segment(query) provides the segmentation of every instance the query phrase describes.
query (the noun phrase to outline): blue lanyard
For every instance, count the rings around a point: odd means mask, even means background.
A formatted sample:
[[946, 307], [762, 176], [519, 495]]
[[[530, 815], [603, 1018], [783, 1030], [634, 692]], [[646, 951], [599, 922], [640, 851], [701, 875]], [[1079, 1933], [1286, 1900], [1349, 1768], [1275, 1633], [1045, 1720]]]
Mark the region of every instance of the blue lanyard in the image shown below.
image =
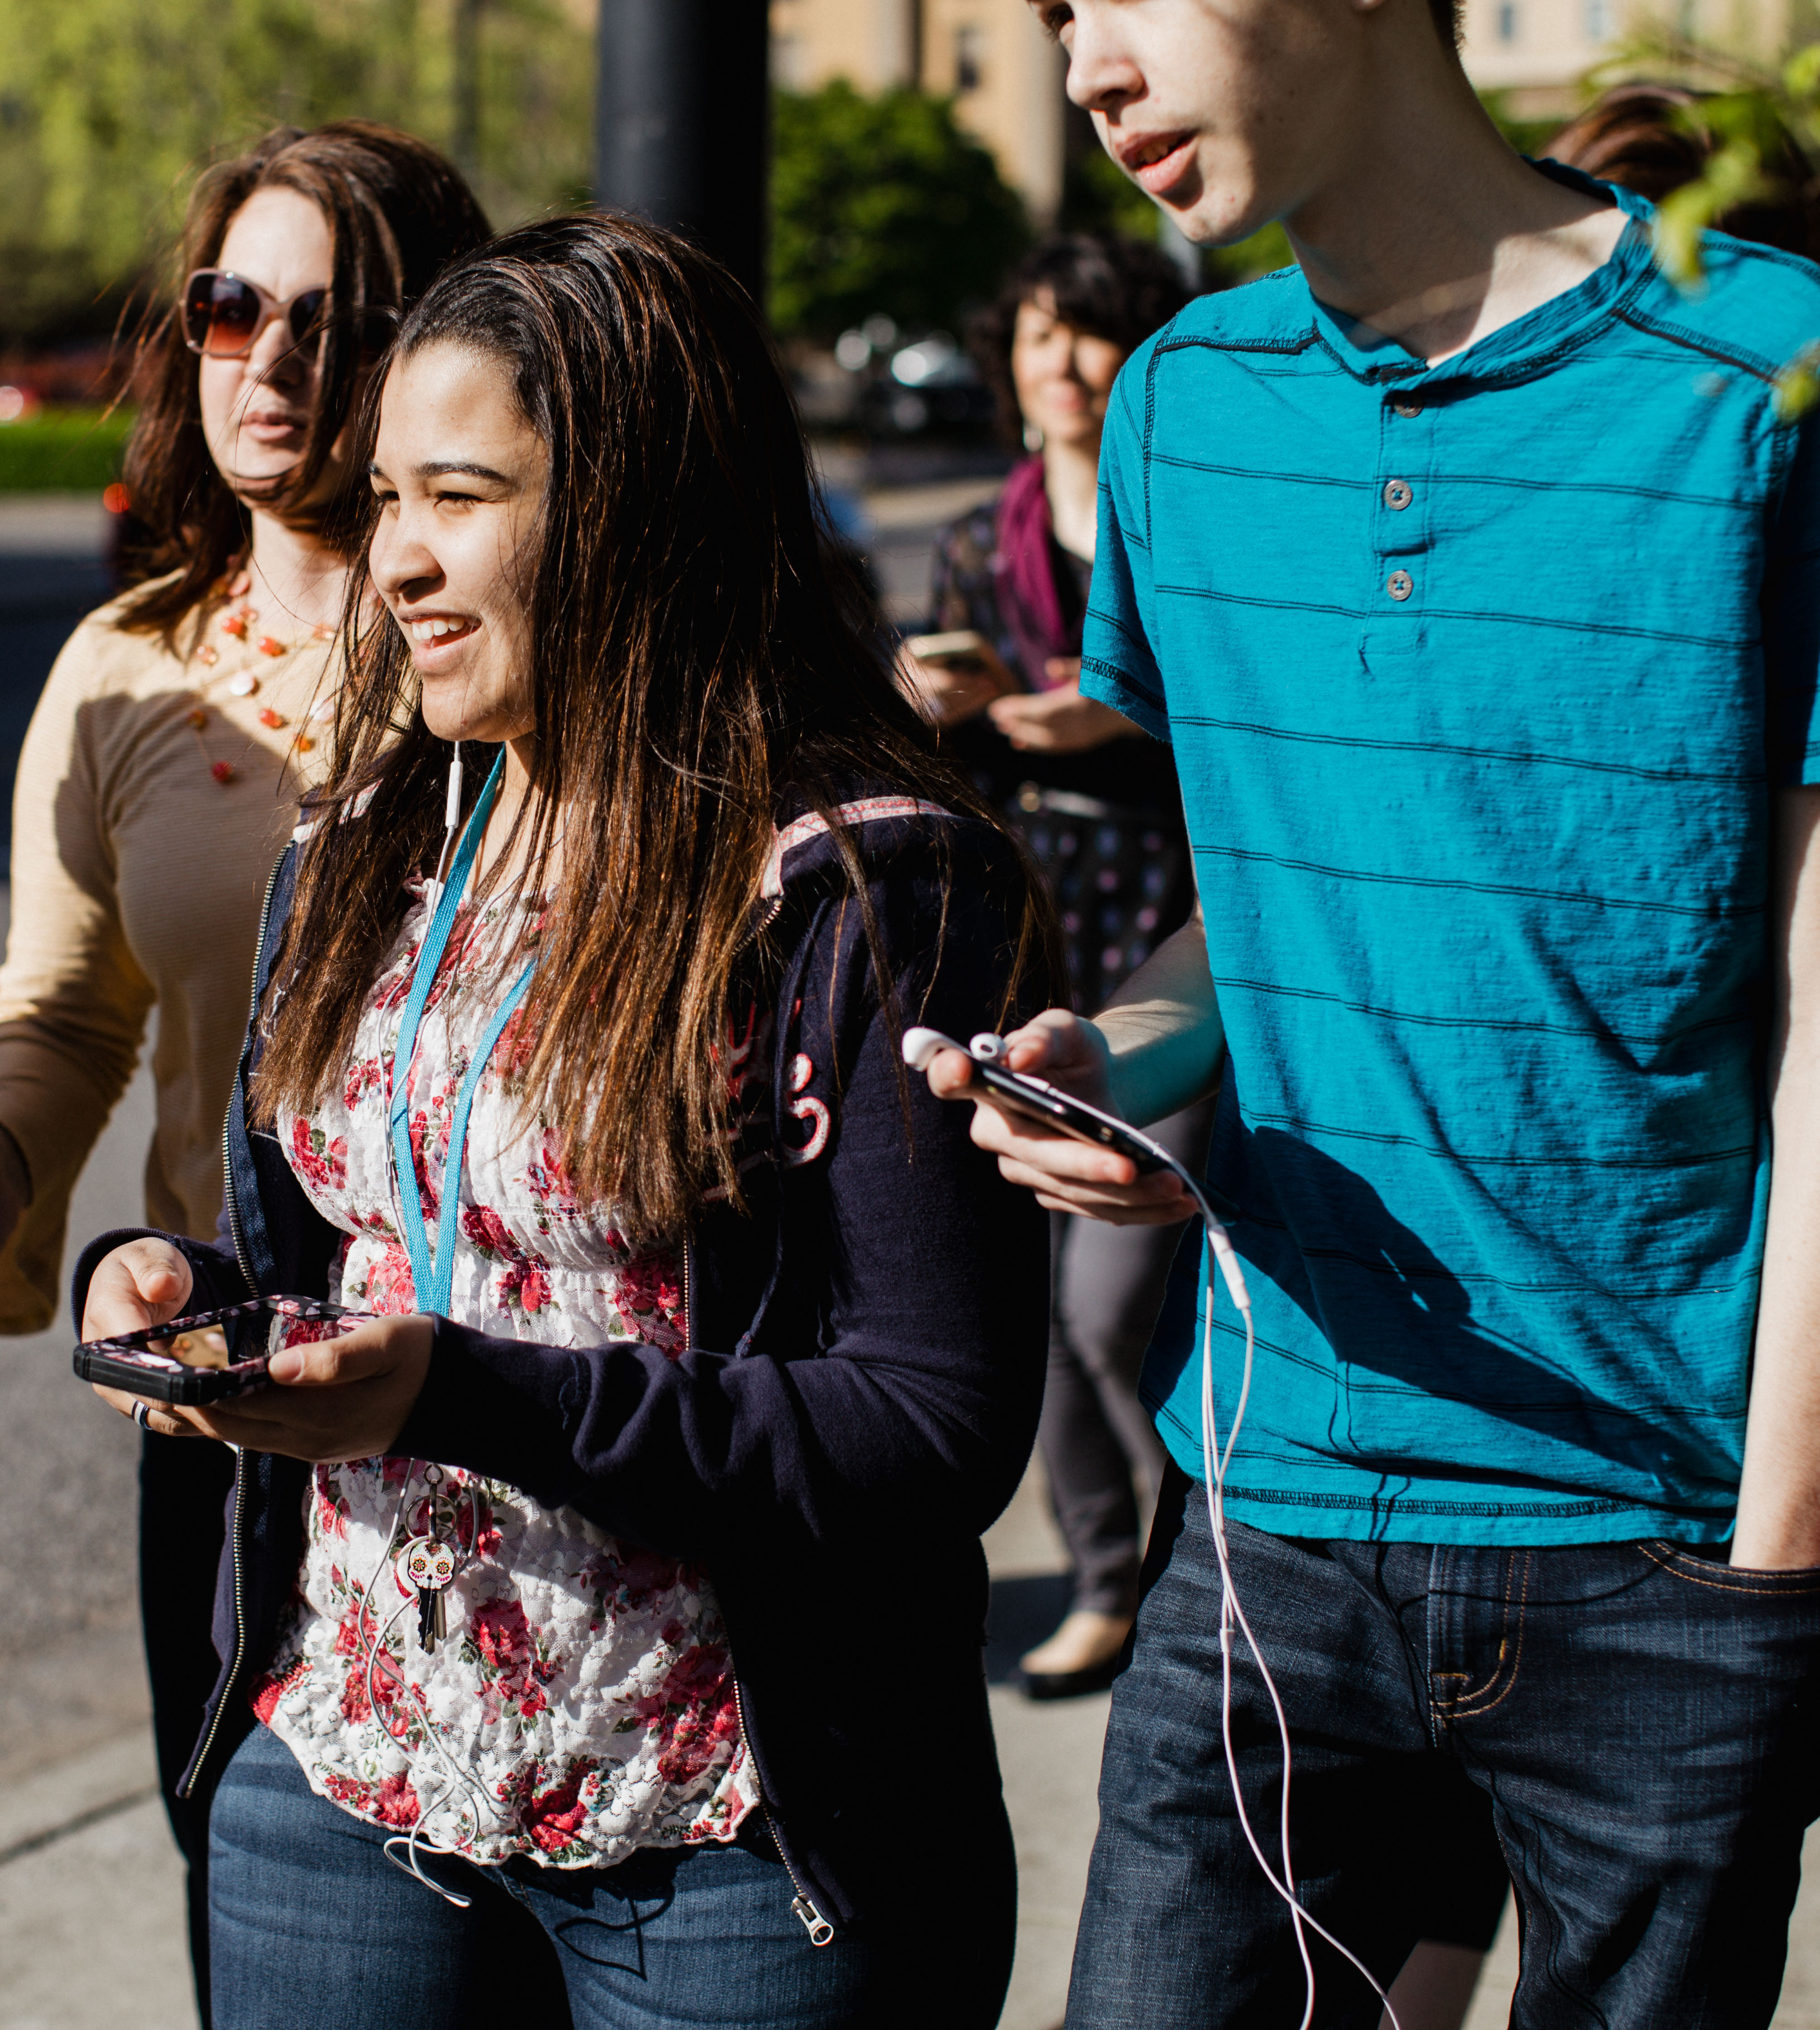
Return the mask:
[[420, 949], [394, 1050], [389, 1120], [393, 1176], [418, 1312], [447, 1315], [452, 1284], [462, 1171], [470, 1111], [483, 1073], [504, 1028], [528, 989], [535, 959], [528, 963], [504, 996], [483, 1034], [458, 1092], [445, 1164], [434, 1260], [430, 1258], [410, 1136], [409, 1076], [422, 1018], [503, 774], [503, 752], [495, 764], [468, 821]]

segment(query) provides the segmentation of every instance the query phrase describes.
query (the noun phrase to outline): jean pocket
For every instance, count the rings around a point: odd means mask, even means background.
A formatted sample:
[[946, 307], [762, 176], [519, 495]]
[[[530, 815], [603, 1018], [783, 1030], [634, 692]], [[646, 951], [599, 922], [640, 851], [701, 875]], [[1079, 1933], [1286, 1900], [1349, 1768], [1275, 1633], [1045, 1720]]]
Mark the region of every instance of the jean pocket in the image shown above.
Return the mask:
[[1740, 1602], [1747, 1598], [1801, 1600], [1805, 1596], [1820, 1608], [1820, 1565], [1782, 1569], [1766, 1569], [1735, 1567], [1688, 1547], [1662, 1539], [1640, 1541], [1637, 1549], [1668, 1575]]

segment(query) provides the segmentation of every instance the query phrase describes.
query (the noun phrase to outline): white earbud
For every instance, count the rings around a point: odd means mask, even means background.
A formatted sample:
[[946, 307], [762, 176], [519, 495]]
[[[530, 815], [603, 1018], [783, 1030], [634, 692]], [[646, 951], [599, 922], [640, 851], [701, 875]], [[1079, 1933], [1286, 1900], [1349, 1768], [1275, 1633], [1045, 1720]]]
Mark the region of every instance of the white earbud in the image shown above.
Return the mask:
[[941, 1032], [925, 1027], [913, 1027], [906, 1032], [902, 1040], [902, 1054], [905, 1062], [915, 1070], [927, 1071], [935, 1055], [945, 1048], [966, 1053], [965, 1047]]

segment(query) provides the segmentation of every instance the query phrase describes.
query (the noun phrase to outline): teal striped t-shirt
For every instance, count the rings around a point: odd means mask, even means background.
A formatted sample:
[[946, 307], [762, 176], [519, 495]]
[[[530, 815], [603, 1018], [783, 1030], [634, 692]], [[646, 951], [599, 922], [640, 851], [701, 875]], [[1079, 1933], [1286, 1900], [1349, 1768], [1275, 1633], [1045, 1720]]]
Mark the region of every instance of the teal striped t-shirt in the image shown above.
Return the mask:
[[[1633, 220], [1608, 263], [1578, 287], [1433, 367], [1328, 311], [1294, 270], [1197, 302], [1130, 359], [1115, 387], [1103, 452], [1100, 530], [1084, 656], [1085, 688], [1174, 745], [1230, 1054], [1209, 1173], [1245, 1213], [1234, 1230], [1254, 1299], [1259, 1355], [1250, 1411], [1228, 1481], [1230, 1513], [1280, 1534], [1543, 1545], [1651, 1535], [1721, 1541], [1736, 1508], [1770, 1162], [1764, 1096], [1770, 823], [1777, 787], [1820, 779], [1814, 722], [1820, 637], [1820, 470], [1812, 428], [1780, 420], [1776, 376], [1820, 331], [1820, 270], [1796, 258], [1711, 235], [1703, 289], [1684, 296], [1655, 269], [1639, 199], [1615, 193]], [[1185, 1252], [1144, 1370], [1144, 1392], [1174, 1457], [1200, 1475], [1197, 1266]], [[1239, 1370], [1238, 1319], [1223, 1295], [1215, 1310], [1218, 1397], [1230, 1417]]]

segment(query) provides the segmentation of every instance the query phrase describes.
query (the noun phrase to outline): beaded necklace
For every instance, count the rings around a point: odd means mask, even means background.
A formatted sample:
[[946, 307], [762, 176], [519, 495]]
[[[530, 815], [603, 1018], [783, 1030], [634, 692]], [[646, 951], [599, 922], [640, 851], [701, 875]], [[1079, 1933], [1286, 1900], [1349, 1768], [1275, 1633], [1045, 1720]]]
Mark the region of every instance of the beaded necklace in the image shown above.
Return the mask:
[[[238, 771], [233, 762], [211, 757], [205, 736], [213, 712], [225, 719], [218, 705], [210, 708], [210, 696], [217, 685], [224, 683], [229, 696], [243, 698], [255, 697], [261, 690], [260, 669], [290, 656], [300, 645], [267, 634], [253, 635], [259, 613], [245, 597], [251, 589], [251, 574], [244, 569], [217, 586], [218, 597], [233, 601], [217, 622], [218, 630], [233, 643], [250, 647], [253, 656], [236, 667], [221, 670], [222, 649], [210, 641], [199, 641], [188, 660], [210, 674], [196, 682], [196, 703], [186, 716], [212, 779], [224, 787], [236, 780]], [[299, 756], [312, 752], [317, 740], [308, 727], [322, 723], [333, 715], [334, 693], [313, 703], [292, 745]], [[291, 722], [269, 703], [258, 708], [259, 722], [272, 731], [282, 728]], [[318, 644], [333, 640], [336, 630], [320, 623], [312, 629], [311, 638]]]

